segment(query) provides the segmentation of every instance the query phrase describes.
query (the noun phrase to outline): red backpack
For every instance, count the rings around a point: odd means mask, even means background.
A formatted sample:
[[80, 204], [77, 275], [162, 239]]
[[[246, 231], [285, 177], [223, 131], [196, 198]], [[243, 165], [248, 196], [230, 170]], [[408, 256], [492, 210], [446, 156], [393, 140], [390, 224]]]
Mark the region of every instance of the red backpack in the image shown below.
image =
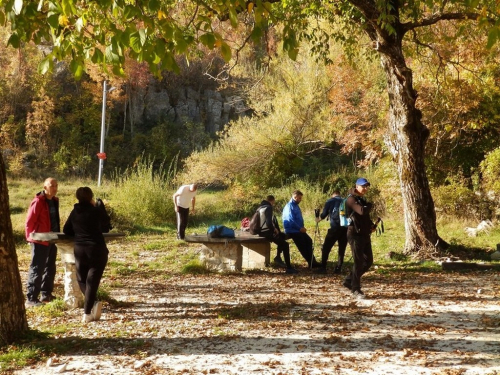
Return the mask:
[[248, 217], [246, 217], [241, 220], [241, 228], [240, 226], [241, 231], [249, 231], [250, 225], [250, 221]]

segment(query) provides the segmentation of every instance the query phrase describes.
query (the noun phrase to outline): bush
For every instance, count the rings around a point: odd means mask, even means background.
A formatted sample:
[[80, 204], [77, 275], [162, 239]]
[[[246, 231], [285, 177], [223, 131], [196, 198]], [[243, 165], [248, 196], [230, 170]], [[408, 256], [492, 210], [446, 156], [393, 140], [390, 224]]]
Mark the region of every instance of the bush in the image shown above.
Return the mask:
[[474, 221], [480, 221], [484, 219], [490, 219], [492, 214], [490, 209], [491, 203], [487, 200], [476, 194], [470, 189], [456, 181], [453, 181], [448, 184], [433, 188], [432, 191], [436, 212], [444, 214], [448, 216], [453, 216], [459, 218], [474, 218]]
[[144, 226], [159, 225], [163, 224], [167, 221], [175, 221], [175, 215], [172, 197], [174, 187], [172, 183], [174, 172], [172, 166], [176, 164], [176, 160], [172, 161], [171, 167], [167, 170], [164, 170], [163, 165], [156, 169], [154, 168], [152, 160], [145, 160], [142, 156], [133, 167], [128, 169], [122, 174], [116, 172], [112, 178], [113, 184], [109, 194], [112, 201], [112, 207], [118, 219], [135, 226]]
[[500, 194], [500, 182], [499, 175], [498, 171], [500, 170], [500, 147], [487, 154], [485, 158], [480, 165], [480, 169], [482, 174], [483, 182], [483, 189], [486, 191], [493, 191], [498, 197]]

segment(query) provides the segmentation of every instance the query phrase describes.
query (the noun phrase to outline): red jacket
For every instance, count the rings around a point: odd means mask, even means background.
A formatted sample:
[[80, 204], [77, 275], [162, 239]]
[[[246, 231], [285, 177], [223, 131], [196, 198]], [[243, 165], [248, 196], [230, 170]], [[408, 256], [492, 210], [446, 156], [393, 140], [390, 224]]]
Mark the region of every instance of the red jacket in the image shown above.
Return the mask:
[[[34, 232], [51, 232], [51, 225], [49, 207], [44, 191], [42, 191], [35, 196], [28, 210], [25, 228], [26, 241], [42, 244], [48, 246], [49, 242], [40, 241], [36, 241], [30, 238], [30, 234]], [[57, 197], [52, 197], [56, 208], [57, 220], [57, 225], [58, 231], [60, 231], [59, 206], [59, 202]]]

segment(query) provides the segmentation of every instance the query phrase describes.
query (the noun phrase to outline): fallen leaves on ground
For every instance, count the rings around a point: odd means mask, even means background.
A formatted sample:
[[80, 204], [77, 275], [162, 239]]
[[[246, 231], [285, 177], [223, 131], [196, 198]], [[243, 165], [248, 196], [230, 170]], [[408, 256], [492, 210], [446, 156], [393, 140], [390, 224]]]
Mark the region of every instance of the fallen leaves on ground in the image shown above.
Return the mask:
[[396, 275], [369, 272], [363, 279], [363, 290], [368, 298], [364, 300], [354, 300], [338, 275], [316, 275], [305, 269], [297, 276], [285, 275], [281, 270], [269, 269], [263, 272], [226, 274], [192, 275], [167, 274], [160, 272], [143, 277], [133, 273], [120, 277], [104, 278], [103, 283], [117, 303], [105, 303], [101, 320], [84, 325], [80, 323], [82, 309], [66, 311], [62, 317], [50, 318], [29, 313], [30, 328], [44, 330], [61, 326], [60, 333], [55, 333], [47, 342], [65, 343], [68, 349], [62, 353], [53, 352], [49, 362], [19, 370], [16, 374], [44, 374], [57, 373], [114, 375], [125, 374], [444, 374], [500, 374], [500, 309], [499, 274], [492, 271], [461, 273], [423, 273], [402, 271]]

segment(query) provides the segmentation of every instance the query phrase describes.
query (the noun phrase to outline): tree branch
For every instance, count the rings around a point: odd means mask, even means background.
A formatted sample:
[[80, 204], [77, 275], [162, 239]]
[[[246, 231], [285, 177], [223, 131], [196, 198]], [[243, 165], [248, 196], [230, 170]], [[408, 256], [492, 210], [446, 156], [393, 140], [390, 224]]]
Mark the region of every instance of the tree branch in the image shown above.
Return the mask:
[[[480, 14], [472, 12], [459, 12], [455, 13], [437, 13], [428, 18], [425, 18], [417, 22], [409, 22], [401, 24], [401, 26], [405, 32], [412, 30], [416, 28], [428, 26], [432, 25], [444, 20], [475, 20], [480, 17]], [[494, 20], [488, 18], [488, 22], [494, 22]]]

